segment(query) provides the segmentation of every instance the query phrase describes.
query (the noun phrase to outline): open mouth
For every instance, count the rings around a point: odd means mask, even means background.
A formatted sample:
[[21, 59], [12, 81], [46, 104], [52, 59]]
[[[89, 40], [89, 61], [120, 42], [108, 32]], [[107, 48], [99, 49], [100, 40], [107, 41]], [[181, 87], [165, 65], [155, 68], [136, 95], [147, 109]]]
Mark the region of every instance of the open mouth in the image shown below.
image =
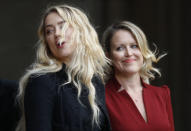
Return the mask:
[[64, 46], [65, 42], [59, 42], [56, 44], [58, 48], [62, 48]]

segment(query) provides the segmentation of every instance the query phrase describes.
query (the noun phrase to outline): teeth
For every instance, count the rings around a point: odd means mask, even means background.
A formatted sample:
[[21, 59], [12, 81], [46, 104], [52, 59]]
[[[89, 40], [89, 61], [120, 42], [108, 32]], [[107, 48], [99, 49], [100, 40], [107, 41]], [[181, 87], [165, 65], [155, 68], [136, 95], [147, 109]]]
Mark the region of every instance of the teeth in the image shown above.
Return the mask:
[[59, 42], [57, 43], [59, 47], [60, 46], [62, 45], [62, 42]]

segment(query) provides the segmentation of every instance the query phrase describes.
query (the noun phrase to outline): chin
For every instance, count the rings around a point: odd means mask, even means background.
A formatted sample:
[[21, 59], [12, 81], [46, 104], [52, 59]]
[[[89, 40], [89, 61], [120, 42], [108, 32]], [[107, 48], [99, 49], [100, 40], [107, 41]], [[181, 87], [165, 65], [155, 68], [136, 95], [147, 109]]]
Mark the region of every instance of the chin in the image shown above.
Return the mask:
[[129, 74], [134, 74], [139, 72], [139, 70], [135, 69], [126, 69], [123, 71]]

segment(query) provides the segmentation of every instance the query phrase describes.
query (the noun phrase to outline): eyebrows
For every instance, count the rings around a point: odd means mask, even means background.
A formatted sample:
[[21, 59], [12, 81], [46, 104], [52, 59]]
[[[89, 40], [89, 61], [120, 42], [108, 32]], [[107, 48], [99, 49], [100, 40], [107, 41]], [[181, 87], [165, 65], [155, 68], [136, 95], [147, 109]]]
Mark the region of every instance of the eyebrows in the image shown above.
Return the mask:
[[112, 43], [112, 45], [117, 46], [122, 46], [133, 45], [137, 45], [139, 44], [135, 41], [130, 42], [124, 41], [118, 41], [120, 42], [116, 42]]
[[[62, 25], [66, 22], [63, 20], [60, 21], [55, 24], [58, 25]], [[53, 24], [47, 24], [46, 26], [45, 24], [45, 29], [49, 27], [54, 27], [55, 25]]]

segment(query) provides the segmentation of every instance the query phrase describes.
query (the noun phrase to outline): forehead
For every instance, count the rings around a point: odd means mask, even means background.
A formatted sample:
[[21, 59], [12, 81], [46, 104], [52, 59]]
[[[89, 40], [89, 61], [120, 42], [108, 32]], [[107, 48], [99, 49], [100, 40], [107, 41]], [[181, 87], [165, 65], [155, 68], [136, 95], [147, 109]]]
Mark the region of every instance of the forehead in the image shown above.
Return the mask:
[[116, 31], [113, 36], [111, 40], [111, 44], [113, 45], [123, 43], [135, 43], [136, 41], [134, 37], [131, 32], [130, 32], [127, 30], [123, 30], [119, 29], [121, 30]]
[[59, 13], [53, 12], [52, 12], [48, 14], [45, 19], [45, 26], [50, 25], [55, 25], [59, 23], [60, 22], [65, 21], [61, 18], [62, 17], [57, 14]]

